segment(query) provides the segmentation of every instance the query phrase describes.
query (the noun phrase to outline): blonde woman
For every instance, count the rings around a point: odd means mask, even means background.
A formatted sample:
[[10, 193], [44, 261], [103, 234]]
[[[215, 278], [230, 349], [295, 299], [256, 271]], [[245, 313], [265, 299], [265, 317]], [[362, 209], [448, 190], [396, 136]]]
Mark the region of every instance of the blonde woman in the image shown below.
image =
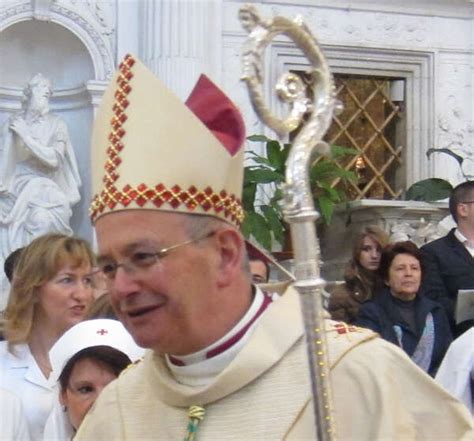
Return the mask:
[[0, 342], [0, 386], [14, 393], [21, 399], [33, 441], [41, 439], [46, 419], [51, 409], [53, 397], [54, 382], [50, 379], [51, 365], [49, 358], [49, 351], [53, 345], [64, 332], [83, 319], [92, 300], [92, 292], [91, 273], [94, 261], [93, 254], [87, 242], [81, 239], [59, 234], [49, 234], [36, 239], [24, 249], [16, 267], [9, 299], [5, 313], [5, 341]]

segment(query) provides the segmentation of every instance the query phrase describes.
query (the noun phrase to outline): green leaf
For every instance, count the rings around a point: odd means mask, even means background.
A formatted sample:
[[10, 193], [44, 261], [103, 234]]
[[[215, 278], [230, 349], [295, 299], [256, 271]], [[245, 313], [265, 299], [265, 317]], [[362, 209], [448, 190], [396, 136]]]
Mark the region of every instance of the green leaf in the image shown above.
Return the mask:
[[339, 177], [341, 177], [343, 180], [352, 182], [356, 182], [358, 179], [357, 173], [354, 172], [354, 171], [342, 169], [341, 170]]
[[247, 137], [247, 140], [254, 142], [266, 142], [270, 141], [270, 139], [263, 135], [251, 135]]
[[455, 153], [451, 150], [447, 148], [437, 148], [439, 149], [434, 148], [430, 148], [426, 153], [426, 154], [428, 158], [434, 153], [444, 153], [448, 155], [453, 157], [459, 164], [461, 167], [464, 160], [461, 156]]
[[429, 178], [415, 183], [406, 191], [406, 199], [409, 200], [423, 201], [430, 202], [435, 201], [449, 197], [453, 189], [452, 185], [447, 180], [436, 178]]
[[324, 189], [325, 193], [325, 194], [331, 201], [336, 202], [340, 202], [341, 199], [340, 194], [336, 189], [327, 184], [321, 184], [321, 187]]
[[250, 234], [267, 250], [271, 250], [271, 235], [269, 226], [265, 218], [261, 215], [255, 212], [247, 212], [246, 217], [247, 227]]
[[324, 221], [327, 225], [330, 224], [331, 221], [334, 208], [334, 203], [328, 196], [323, 194], [317, 199], [318, 205]]
[[256, 195], [257, 185], [256, 183], [248, 183], [244, 185], [243, 190], [242, 198], [243, 206], [245, 211], [255, 211], [254, 204], [255, 206], [255, 199]]
[[310, 172], [310, 182], [313, 184], [320, 182], [330, 181], [337, 177], [337, 171], [339, 166], [333, 162], [326, 160], [322, 160], [312, 165]]
[[284, 227], [281, 219], [278, 213], [273, 206], [263, 205], [261, 208], [262, 212], [268, 223], [274, 236], [276, 241], [283, 245], [284, 237]]
[[[258, 155], [255, 155], [252, 159], [256, 164], [265, 165], [263, 166], [271, 167], [270, 161], [266, 158]], [[250, 167], [254, 167], [252, 166], [247, 166]]]
[[270, 163], [273, 168], [278, 169], [282, 166], [282, 158], [281, 147], [278, 141], [273, 140], [266, 143], [266, 151], [268, 159]]
[[276, 173], [275, 171], [262, 168], [254, 168], [246, 167], [244, 170], [244, 182], [253, 182], [262, 184], [267, 183], [277, 182], [281, 182], [283, 178], [280, 174]]
[[333, 158], [340, 158], [338, 157], [349, 155], [354, 156], [359, 154], [358, 150], [354, 148], [346, 147], [333, 144], [329, 147], [331, 147], [331, 153]]

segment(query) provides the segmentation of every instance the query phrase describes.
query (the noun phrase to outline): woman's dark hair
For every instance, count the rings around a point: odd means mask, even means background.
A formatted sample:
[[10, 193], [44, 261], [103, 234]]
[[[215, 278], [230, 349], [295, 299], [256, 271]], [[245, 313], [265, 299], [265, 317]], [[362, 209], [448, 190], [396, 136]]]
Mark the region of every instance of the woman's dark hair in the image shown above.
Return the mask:
[[409, 241], [405, 241], [401, 242], [396, 242], [387, 246], [383, 249], [381, 257], [381, 261], [379, 269], [379, 273], [382, 280], [386, 281], [388, 280], [389, 270], [392, 263], [396, 256], [400, 254], [406, 254], [410, 255], [414, 257], [419, 261], [422, 274], [423, 274], [423, 263], [421, 253], [419, 249], [413, 242]]
[[4, 271], [7, 278], [10, 283], [11, 283], [13, 278], [13, 274], [20, 257], [21, 251], [22, 253], [23, 248], [18, 248], [8, 255], [4, 262]]
[[109, 346], [94, 346], [83, 349], [70, 358], [64, 367], [59, 377], [60, 386], [63, 391], [67, 389], [72, 372], [74, 367], [77, 362], [83, 359], [91, 359], [105, 366], [118, 377], [119, 375], [131, 362], [130, 358], [122, 352]]

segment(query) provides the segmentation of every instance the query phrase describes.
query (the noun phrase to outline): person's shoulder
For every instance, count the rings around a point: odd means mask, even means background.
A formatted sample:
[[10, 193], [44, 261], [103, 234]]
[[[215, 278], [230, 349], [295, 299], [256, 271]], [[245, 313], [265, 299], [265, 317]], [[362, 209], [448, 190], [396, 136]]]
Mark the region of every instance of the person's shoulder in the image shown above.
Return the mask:
[[0, 363], [2, 363], [7, 359], [14, 357], [14, 355], [9, 352], [8, 347], [8, 342], [5, 340], [1, 341], [0, 342]]
[[438, 302], [425, 295], [430, 292], [428, 291], [422, 293], [422, 295], [418, 295], [416, 301], [417, 301], [417, 305], [425, 310], [432, 311], [436, 310], [440, 310], [444, 311], [444, 307]]
[[425, 244], [420, 248], [421, 251], [430, 252], [434, 252], [440, 248], [442, 248], [452, 242], [453, 238], [455, 238], [454, 233], [455, 229], [452, 229], [448, 234]]
[[122, 379], [127, 378], [127, 381], [131, 380], [142, 375], [145, 364], [144, 365], [145, 356], [131, 363], [120, 373], [119, 378]]
[[4, 410], [7, 409], [11, 411], [16, 410], [21, 410], [21, 401], [19, 397], [10, 391], [0, 386], [0, 407], [2, 410], [1, 415], [4, 415]]
[[360, 308], [360, 312], [369, 313], [373, 313], [377, 312], [382, 309], [383, 309], [381, 296], [379, 295], [361, 304]]
[[335, 366], [346, 354], [361, 345], [378, 337], [378, 334], [368, 329], [363, 328], [340, 321], [336, 321], [328, 319], [325, 322], [326, 339], [328, 346], [328, 350], [331, 366]]
[[53, 130], [65, 130], [67, 129], [67, 125], [65, 120], [59, 115], [55, 113], [49, 112], [45, 117], [45, 121], [49, 124], [55, 129]]
[[31, 354], [28, 345], [23, 343], [14, 345], [11, 352], [8, 347], [8, 341], [0, 341], [0, 369], [19, 368], [24, 368], [29, 366], [29, 362]]
[[391, 370], [393, 364], [404, 365], [407, 363], [411, 364], [409, 357], [399, 348], [395, 345], [383, 339], [376, 333], [364, 328], [357, 328], [371, 334], [365, 334], [367, 337], [354, 343], [351, 351], [346, 351], [345, 356], [340, 358], [340, 363], [361, 366], [365, 366], [365, 369], [369, 369], [373, 371], [390, 367]]
[[466, 349], [467, 352], [471, 352], [473, 355], [473, 364], [474, 362], [474, 326], [463, 333], [453, 341], [450, 347], [452, 350], [457, 351], [461, 349]]
[[345, 298], [350, 295], [352, 294], [352, 290], [349, 289], [346, 282], [339, 282], [341, 283], [336, 283], [328, 284], [326, 288], [326, 289], [331, 296], [332, 299], [336, 299]]

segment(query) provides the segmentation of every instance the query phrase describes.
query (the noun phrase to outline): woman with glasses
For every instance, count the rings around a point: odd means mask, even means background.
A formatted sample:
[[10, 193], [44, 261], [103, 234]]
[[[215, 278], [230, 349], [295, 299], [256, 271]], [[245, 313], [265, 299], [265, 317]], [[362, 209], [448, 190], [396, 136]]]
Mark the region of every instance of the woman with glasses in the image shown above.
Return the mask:
[[50, 379], [51, 365], [49, 358], [49, 350], [64, 332], [83, 319], [92, 300], [92, 289], [91, 274], [94, 258], [90, 247], [86, 241], [61, 234], [49, 234], [36, 239], [22, 251], [21, 256], [16, 266], [9, 298], [5, 313], [5, 341], [0, 342], [0, 386], [17, 395], [21, 400], [29, 426], [30, 433], [33, 440], [41, 439], [45, 422], [52, 405], [54, 382]]

